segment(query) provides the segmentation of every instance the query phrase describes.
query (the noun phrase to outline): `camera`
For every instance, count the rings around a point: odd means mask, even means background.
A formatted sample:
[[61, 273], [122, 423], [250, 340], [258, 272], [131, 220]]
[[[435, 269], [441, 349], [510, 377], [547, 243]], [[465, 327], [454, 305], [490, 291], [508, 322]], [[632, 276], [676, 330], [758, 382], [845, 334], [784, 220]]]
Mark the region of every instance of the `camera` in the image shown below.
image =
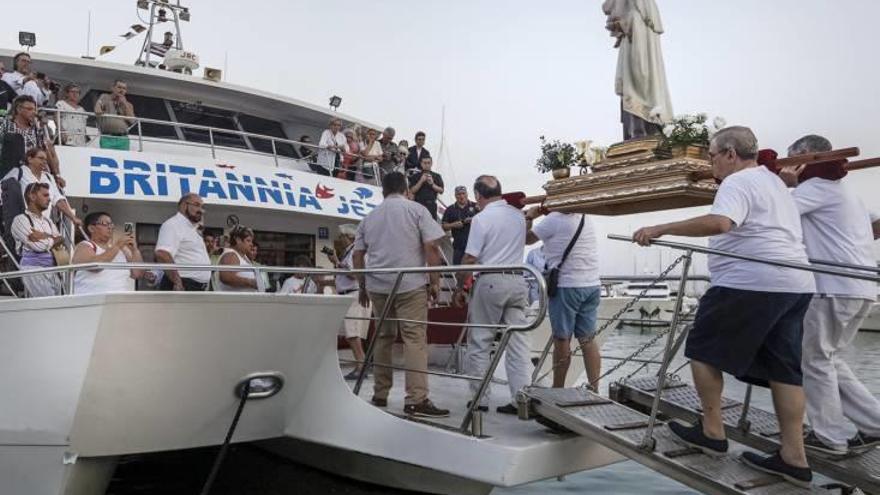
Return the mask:
[[325, 246], [321, 248], [321, 252], [327, 256], [333, 256], [335, 255], [335, 251], [331, 248], [327, 246]]
[[134, 224], [130, 222], [126, 222], [124, 225], [124, 232], [127, 234], [133, 234], [134, 230]]

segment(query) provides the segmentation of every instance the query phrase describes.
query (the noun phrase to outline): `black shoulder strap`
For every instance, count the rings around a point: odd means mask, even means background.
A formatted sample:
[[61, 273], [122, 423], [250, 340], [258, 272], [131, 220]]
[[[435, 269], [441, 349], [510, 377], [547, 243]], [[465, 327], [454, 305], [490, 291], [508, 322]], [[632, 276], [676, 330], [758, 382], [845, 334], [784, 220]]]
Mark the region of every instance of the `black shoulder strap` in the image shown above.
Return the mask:
[[565, 250], [561, 260], [557, 266], [558, 270], [564, 263], [572, 250], [574, 245], [580, 236], [584, 226], [585, 222], [585, 215], [582, 215], [579, 225], [574, 235]]

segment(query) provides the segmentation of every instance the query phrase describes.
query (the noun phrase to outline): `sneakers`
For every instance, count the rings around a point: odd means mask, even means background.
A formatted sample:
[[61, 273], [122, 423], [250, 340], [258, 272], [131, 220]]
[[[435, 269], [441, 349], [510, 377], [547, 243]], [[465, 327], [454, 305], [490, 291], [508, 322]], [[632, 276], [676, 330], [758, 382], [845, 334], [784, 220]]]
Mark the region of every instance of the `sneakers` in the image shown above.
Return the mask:
[[862, 432], [858, 432], [853, 438], [848, 440], [848, 448], [852, 450], [862, 451], [880, 446], [880, 436], [872, 436]]
[[387, 407], [388, 403], [387, 398], [381, 398], [373, 397], [372, 399], [371, 397], [371, 402], [374, 406], [378, 407], [383, 408]]
[[699, 449], [704, 453], [713, 457], [717, 457], [723, 455], [728, 451], [729, 445], [727, 440], [717, 440], [707, 437], [703, 432], [701, 421], [694, 426], [690, 426], [677, 422], [670, 422], [668, 426], [671, 432], [682, 442], [692, 447]]
[[831, 455], [843, 455], [847, 453], [847, 447], [830, 445], [825, 443], [812, 431], [804, 437], [804, 445], [807, 450]]
[[812, 473], [810, 468], [795, 467], [784, 462], [778, 452], [771, 456], [766, 457], [754, 452], [746, 451], [741, 456], [741, 460], [746, 464], [753, 468], [763, 472], [780, 476], [784, 479], [798, 486], [805, 488], [809, 488], [812, 480]]
[[449, 410], [437, 408], [429, 399], [425, 399], [421, 403], [415, 404], [405, 405], [404, 409], [404, 413], [408, 415], [417, 417], [438, 418], [449, 417]]
[[[475, 408], [479, 411], [483, 412], [487, 412], [488, 410], [488, 406], [484, 405], [480, 405]], [[473, 401], [468, 401], [466, 408], [466, 409], [470, 410]]]
[[496, 409], [496, 413], [515, 415], [519, 414], [518, 413], [517, 407], [509, 403], [502, 406], [498, 406]]
[[[355, 369], [350, 372], [344, 376], [344, 379], [349, 381], [353, 381], [357, 380], [359, 375], [359, 370]], [[364, 379], [368, 378], [369, 374], [369, 372], [368, 372], [364, 374]]]

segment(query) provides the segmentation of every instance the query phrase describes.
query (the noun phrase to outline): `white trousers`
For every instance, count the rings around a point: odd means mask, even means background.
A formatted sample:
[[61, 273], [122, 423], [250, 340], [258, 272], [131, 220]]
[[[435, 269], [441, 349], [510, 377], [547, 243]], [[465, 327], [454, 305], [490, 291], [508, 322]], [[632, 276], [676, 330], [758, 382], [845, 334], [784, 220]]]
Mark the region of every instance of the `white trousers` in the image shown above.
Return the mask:
[[[469, 304], [468, 323], [521, 325], [526, 323], [525, 311], [528, 305], [528, 289], [522, 275], [500, 274], [486, 274], [479, 277], [473, 288], [473, 296]], [[512, 332], [503, 357], [510, 391], [510, 402], [515, 404], [516, 393], [530, 383], [531, 367], [529, 339], [525, 332]], [[469, 375], [482, 377], [488, 369], [495, 345], [496, 328], [471, 327], [468, 331], [468, 346], [465, 358], [465, 370]], [[491, 386], [486, 391], [481, 401], [481, 405], [487, 405]], [[476, 393], [479, 387], [479, 382], [470, 382], [472, 393]]]
[[880, 403], [858, 379], [838, 354], [854, 340], [862, 322], [870, 311], [872, 302], [864, 299], [816, 296], [812, 300], [804, 319], [803, 355], [802, 360], [804, 389], [807, 400], [807, 414], [812, 427], [818, 438], [828, 445], [846, 447], [851, 431], [845, 419], [851, 421], [860, 431], [872, 436], [880, 436]]

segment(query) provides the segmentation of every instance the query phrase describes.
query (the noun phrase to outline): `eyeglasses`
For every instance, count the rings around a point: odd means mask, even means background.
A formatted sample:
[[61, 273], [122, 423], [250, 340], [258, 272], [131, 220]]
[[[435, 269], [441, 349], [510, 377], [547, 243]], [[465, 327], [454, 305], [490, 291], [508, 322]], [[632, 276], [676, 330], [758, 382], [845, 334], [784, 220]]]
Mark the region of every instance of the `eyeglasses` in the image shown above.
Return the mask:
[[724, 154], [731, 150], [729, 149], [731, 148], [727, 148], [725, 149], [714, 153], [708, 150], [708, 154], [709, 160], [711, 163], [716, 157]]
[[186, 202], [187, 205], [195, 208], [200, 209], [203, 211], [208, 211], [204, 208], [203, 204], [190, 202]]
[[115, 227], [115, 224], [112, 222], [97, 222], [93, 225], [98, 225], [106, 227], [111, 228], [111, 229]]

